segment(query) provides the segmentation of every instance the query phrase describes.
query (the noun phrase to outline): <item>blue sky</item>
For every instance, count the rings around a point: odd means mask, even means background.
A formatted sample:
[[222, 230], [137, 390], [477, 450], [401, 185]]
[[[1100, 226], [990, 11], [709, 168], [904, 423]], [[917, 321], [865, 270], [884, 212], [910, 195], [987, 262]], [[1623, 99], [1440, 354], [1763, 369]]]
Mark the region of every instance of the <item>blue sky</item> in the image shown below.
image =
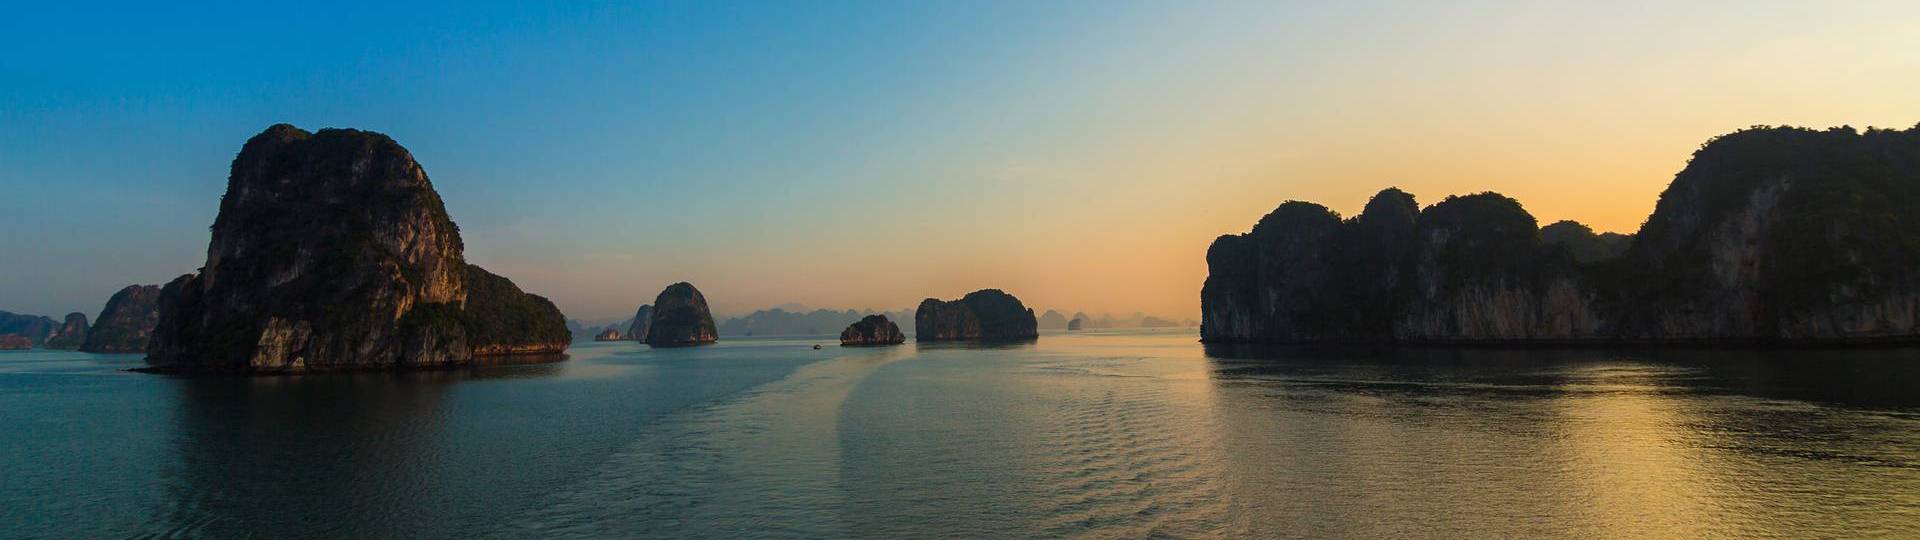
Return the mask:
[[1243, 229], [1281, 200], [1301, 197], [1348, 210], [1385, 185], [1409, 187], [1427, 203], [1451, 192], [1503, 189], [1545, 219], [1573, 218], [1629, 233], [1689, 151], [1708, 136], [1755, 123], [1911, 125], [1918, 120], [1911, 4], [1756, 2], [1731, 15], [1724, 8], [1640, 3], [1563, 7], [1504, 2], [1426, 3], [829, 2], [568, 4], [470, 3], [341, 5], [302, 3], [23, 5], [0, 22], [0, 204], [0, 309], [48, 314], [97, 311], [111, 291], [130, 283], [159, 283], [199, 266], [230, 158], [247, 137], [273, 123], [369, 129], [393, 135], [423, 163], [463, 230], [470, 259], [556, 300], [571, 316], [608, 317], [629, 311], [671, 281], [693, 280], [724, 313], [796, 301], [824, 307], [895, 309], [984, 287], [1003, 287], [1042, 308], [1195, 316], [1207, 241]]

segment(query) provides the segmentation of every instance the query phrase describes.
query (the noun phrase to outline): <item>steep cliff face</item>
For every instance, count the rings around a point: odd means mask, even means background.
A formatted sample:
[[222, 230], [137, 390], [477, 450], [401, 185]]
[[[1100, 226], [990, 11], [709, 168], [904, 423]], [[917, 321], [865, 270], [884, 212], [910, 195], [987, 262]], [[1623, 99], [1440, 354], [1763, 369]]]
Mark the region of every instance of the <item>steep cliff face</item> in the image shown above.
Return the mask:
[[1920, 275], [1912, 270], [1920, 258], [1920, 132], [1920, 128], [1887, 130], [1757, 128], [1720, 137], [1701, 148], [1666, 191], [1626, 257], [1622, 282], [1623, 310], [1634, 315], [1623, 323], [1623, 333], [1634, 339], [1676, 338], [1798, 342], [1904, 340], [1920, 335]]
[[67, 314], [61, 327], [55, 331], [45, 340], [44, 347], [50, 349], [62, 349], [71, 350], [80, 348], [86, 341], [89, 326], [87, 317], [82, 313], [75, 312]]
[[710, 344], [718, 341], [717, 330], [704, 296], [691, 283], [682, 282], [667, 286], [656, 298], [646, 341], [650, 346], [672, 347]]
[[949, 302], [928, 298], [918, 306], [915, 316], [916, 340], [928, 341], [978, 339], [981, 334], [980, 323], [975, 313], [960, 302]]
[[[560, 352], [566, 347], [564, 321], [546, 300], [523, 293], [507, 281], [464, 263], [462, 238], [424, 172], [405, 149], [383, 134], [335, 128], [312, 133], [278, 124], [249, 140], [235, 159], [202, 271], [171, 281], [161, 294], [159, 323], [150, 344], [148, 363], [157, 370], [267, 373], [450, 366], [468, 363], [475, 355]], [[470, 286], [484, 293], [470, 298]]]
[[971, 293], [956, 301], [942, 301], [930, 298], [922, 301], [915, 314], [916, 340], [924, 341], [974, 340], [995, 341], [1037, 339], [1037, 320], [1032, 310], [1025, 307], [1017, 298], [998, 289], [985, 289]]
[[639, 307], [628, 329], [623, 338], [628, 340], [646, 342], [649, 338], [653, 312], [653, 307], [650, 303]]
[[1594, 295], [1574, 265], [1571, 257], [1542, 245], [1535, 220], [1513, 199], [1491, 193], [1449, 198], [1421, 213], [1418, 223], [1410, 297], [1394, 327], [1394, 337], [1403, 341], [1491, 341], [1524, 340], [1564, 341], [1600, 338], [1604, 323], [1594, 309]]
[[[1221, 236], [1209, 250], [1208, 260], [1211, 272], [1202, 292], [1202, 339], [1288, 342], [1386, 339], [1394, 334], [1395, 315], [1411, 300], [1407, 285], [1419, 260], [1414, 246], [1420, 213], [1412, 196], [1391, 187], [1374, 196], [1359, 216], [1348, 220], [1317, 204], [1289, 200], [1258, 222], [1249, 234]], [[1427, 242], [1445, 245], [1440, 232], [1431, 231]]]
[[138, 353], [146, 351], [152, 333], [158, 322], [161, 287], [157, 285], [131, 285], [120, 290], [110, 298], [88, 332], [81, 350], [98, 353]]
[[1246, 234], [1219, 237], [1208, 253], [1210, 275], [1202, 291], [1202, 340], [1277, 342], [1350, 341], [1451, 342], [1841, 342], [1920, 339], [1920, 246], [1920, 131], [1760, 128], [1721, 137], [1704, 146], [1675, 179], [1638, 235], [1597, 234], [1575, 222], [1559, 222], [1542, 229], [1514, 200], [1491, 193], [1453, 197], [1417, 213], [1410, 197], [1393, 189], [1376, 196], [1359, 218], [1347, 221], [1312, 203], [1286, 202]]
[[883, 315], [868, 315], [847, 327], [840, 335], [841, 346], [874, 346], [895, 345], [904, 343], [905, 337], [896, 324]]

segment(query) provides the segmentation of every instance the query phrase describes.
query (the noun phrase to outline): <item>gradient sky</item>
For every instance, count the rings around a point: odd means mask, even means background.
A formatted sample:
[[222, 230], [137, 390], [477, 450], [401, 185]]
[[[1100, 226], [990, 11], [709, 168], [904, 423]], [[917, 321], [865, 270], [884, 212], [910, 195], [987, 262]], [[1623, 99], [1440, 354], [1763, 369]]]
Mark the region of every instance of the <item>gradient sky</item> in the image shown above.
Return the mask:
[[393, 135], [423, 163], [463, 231], [469, 259], [553, 299], [573, 318], [625, 316], [671, 281], [692, 280], [723, 314], [787, 303], [893, 310], [986, 287], [1006, 288], [1036, 308], [1197, 317], [1206, 246], [1218, 234], [1242, 232], [1284, 199], [1313, 200], [1350, 214], [1380, 187], [1399, 185], [1429, 204], [1448, 194], [1495, 190], [1520, 199], [1542, 222], [1574, 218], [1604, 230], [1633, 232], [1692, 151], [1709, 137], [1753, 124], [1914, 126], [1920, 110], [1920, 2], [1596, 2], [1576, 7], [1527, 2], [1259, 2], [666, 3], [546, 6], [477, 2], [340, 7], [315, 3], [12, 5], [0, 24], [0, 310], [53, 315], [97, 312], [113, 290], [130, 283], [159, 283], [200, 266], [229, 163], [245, 139], [272, 123], [369, 129]]

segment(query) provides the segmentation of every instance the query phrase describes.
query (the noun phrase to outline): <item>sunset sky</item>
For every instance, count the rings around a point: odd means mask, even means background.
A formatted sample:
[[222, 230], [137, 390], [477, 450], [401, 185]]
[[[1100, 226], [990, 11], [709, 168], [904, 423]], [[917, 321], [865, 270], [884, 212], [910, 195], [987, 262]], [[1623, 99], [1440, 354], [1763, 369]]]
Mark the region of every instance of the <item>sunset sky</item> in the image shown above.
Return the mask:
[[369, 129], [392, 135], [424, 165], [464, 233], [469, 259], [554, 300], [571, 318], [625, 317], [671, 281], [692, 280], [723, 315], [790, 302], [837, 308], [898, 309], [987, 287], [1006, 288], [1034, 308], [1197, 317], [1206, 246], [1219, 234], [1240, 233], [1285, 199], [1313, 200], [1349, 214], [1383, 186], [1401, 186], [1429, 204], [1447, 195], [1492, 190], [1518, 198], [1542, 223], [1572, 218], [1606, 231], [1633, 232], [1692, 151], [1709, 137], [1754, 124], [1913, 127], [1920, 119], [1920, 2], [1597, 2], [1575, 7], [1528, 2], [1258, 2], [663, 3], [547, 6], [463, 2], [440, 5], [40, 5], [10, 7], [0, 33], [0, 309], [58, 317], [71, 310], [93, 315], [119, 286], [163, 282], [200, 266], [230, 160], [247, 138], [272, 123]]

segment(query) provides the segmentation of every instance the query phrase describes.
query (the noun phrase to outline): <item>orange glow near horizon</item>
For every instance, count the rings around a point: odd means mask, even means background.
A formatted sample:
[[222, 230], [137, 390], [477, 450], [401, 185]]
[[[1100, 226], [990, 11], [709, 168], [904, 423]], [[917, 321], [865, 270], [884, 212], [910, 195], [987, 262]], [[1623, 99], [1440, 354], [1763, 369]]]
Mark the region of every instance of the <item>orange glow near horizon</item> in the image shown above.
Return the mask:
[[[534, 22], [500, 36], [462, 34], [424, 46], [390, 32], [394, 56], [337, 53], [316, 77], [356, 91], [314, 90], [306, 72], [264, 82], [248, 70], [271, 62], [200, 66], [227, 73], [223, 83], [94, 88], [82, 98], [44, 97], [46, 109], [22, 111], [6, 177], [53, 193], [46, 200], [89, 200], [88, 213], [23, 200], [8, 208], [19, 238], [1, 246], [24, 262], [0, 267], [24, 286], [6, 291], [9, 309], [49, 313], [87, 310], [126, 283], [159, 283], [199, 265], [229, 160], [245, 137], [272, 123], [365, 128], [391, 134], [421, 160], [463, 231], [470, 260], [554, 300], [569, 317], [620, 319], [672, 281], [693, 281], [723, 316], [794, 302], [817, 307], [894, 310], [987, 287], [1007, 290], [1038, 310], [1198, 318], [1207, 247], [1218, 235], [1241, 233], [1284, 200], [1313, 201], [1350, 216], [1383, 187], [1400, 186], [1426, 206], [1454, 194], [1496, 191], [1519, 200], [1542, 224], [1572, 218], [1601, 231], [1634, 233], [1675, 173], [1703, 141], [1755, 124], [1908, 128], [1920, 121], [1920, 3], [1751, 1], [1738, 4], [1434, 2], [1381, 1], [1334, 3], [1113, 4], [1094, 11], [1070, 4], [798, 6], [761, 13], [721, 6], [678, 10], [638, 4]], [[143, 236], [120, 246], [88, 243], [130, 232]], [[85, 66], [121, 58], [84, 56], [55, 66]], [[102, 253], [144, 264], [105, 264]]]

